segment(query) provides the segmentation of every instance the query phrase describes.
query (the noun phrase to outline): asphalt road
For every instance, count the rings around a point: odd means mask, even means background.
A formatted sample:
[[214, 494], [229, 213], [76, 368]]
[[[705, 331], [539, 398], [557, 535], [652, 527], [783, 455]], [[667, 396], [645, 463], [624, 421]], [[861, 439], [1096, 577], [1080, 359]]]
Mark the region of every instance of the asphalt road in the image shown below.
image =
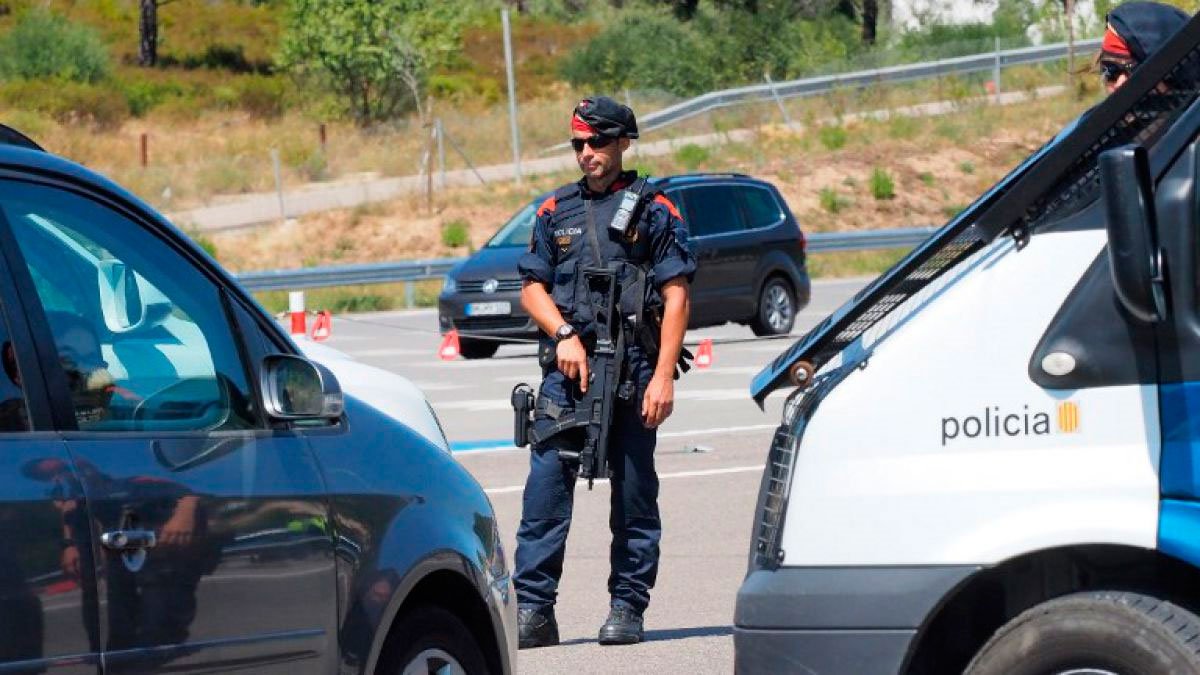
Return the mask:
[[[791, 343], [790, 339], [754, 340], [749, 328], [731, 324], [687, 333], [689, 345], [710, 337], [716, 342], [712, 367], [694, 370], [677, 383], [675, 414], [661, 427], [656, 462], [661, 481], [660, 506], [664, 528], [659, 576], [646, 617], [647, 642], [632, 647], [600, 647], [594, 637], [607, 612], [609, 487], [599, 482], [590, 493], [583, 483], [577, 487], [574, 519], [557, 610], [563, 646], [520, 652], [520, 673], [730, 673], [734, 667], [731, 625], [736, 593], [746, 568], [754, 505], [771, 434], [779, 421], [786, 393], [773, 395], [762, 412], [747, 395], [750, 378]], [[496, 509], [510, 561], [521, 510], [521, 495], [528, 466], [527, 450], [512, 448], [511, 387], [521, 381], [536, 385], [539, 374], [532, 345], [504, 346], [492, 360], [443, 362], [437, 359], [437, 318], [432, 310], [335, 317], [330, 345], [366, 362], [406, 376], [424, 391], [439, 416], [456, 455], [484, 487]], [[865, 279], [815, 282], [812, 302], [798, 317], [795, 334], [803, 334], [864, 285]]]

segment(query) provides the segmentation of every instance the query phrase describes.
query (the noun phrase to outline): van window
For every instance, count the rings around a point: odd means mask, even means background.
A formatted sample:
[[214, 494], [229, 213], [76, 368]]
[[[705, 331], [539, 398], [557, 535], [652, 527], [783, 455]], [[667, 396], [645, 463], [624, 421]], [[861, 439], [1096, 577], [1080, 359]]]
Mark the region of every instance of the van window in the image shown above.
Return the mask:
[[135, 222], [88, 199], [54, 188], [0, 181], [0, 207], [13, 230], [46, 317], [70, 391], [79, 429], [97, 431], [135, 431], [152, 430], [201, 431], [258, 426], [244, 369], [218, 287], [183, 256]]
[[778, 223], [784, 218], [783, 211], [775, 197], [770, 191], [764, 188], [746, 186], [739, 190], [742, 197], [748, 223], [750, 228], [761, 228], [773, 226]]
[[697, 237], [715, 235], [738, 231], [745, 229], [734, 186], [724, 185], [690, 187], [683, 191], [684, 197], [690, 219], [688, 223], [690, 236]]

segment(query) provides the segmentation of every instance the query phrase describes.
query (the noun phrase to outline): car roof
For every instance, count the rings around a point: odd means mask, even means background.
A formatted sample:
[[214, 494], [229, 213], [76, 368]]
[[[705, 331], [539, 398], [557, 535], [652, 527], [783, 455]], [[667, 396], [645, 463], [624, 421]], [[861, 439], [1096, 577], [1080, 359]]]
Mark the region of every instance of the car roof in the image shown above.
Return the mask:
[[[665, 190], [669, 188], [717, 182], [724, 183], [734, 182], [773, 187], [770, 182], [744, 174], [733, 172], [702, 172], [663, 176], [650, 176], [648, 180], [650, 184], [659, 189]], [[540, 204], [554, 194], [553, 190], [538, 194], [531, 202], [535, 204]]]

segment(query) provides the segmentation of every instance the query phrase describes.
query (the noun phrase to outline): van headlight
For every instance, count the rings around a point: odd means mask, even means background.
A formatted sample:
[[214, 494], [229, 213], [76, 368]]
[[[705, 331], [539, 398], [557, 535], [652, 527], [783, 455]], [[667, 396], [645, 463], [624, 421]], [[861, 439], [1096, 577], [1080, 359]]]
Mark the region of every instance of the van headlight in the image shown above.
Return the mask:
[[456, 279], [448, 275], [444, 277], [442, 293], [446, 295], [455, 293], [457, 289]]

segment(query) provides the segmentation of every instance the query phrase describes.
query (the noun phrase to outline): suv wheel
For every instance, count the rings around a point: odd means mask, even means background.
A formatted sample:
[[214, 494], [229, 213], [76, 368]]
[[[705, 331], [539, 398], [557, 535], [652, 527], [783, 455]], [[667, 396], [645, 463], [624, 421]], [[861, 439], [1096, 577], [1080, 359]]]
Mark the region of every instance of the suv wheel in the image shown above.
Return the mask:
[[966, 669], [967, 675], [1127, 675], [1164, 675], [1200, 672], [1200, 618], [1175, 604], [1144, 595], [1126, 592], [1098, 591], [1073, 594], [1037, 605], [1003, 626], [984, 646]]
[[388, 667], [380, 670], [391, 675], [467, 675], [485, 674], [487, 670], [482, 652], [467, 626], [452, 613], [439, 607], [421, 606], [408, 611], [397, 623], [389, 639], [399, 645], [398, 656]]
[[492, 357], [497, 351], [499, 347], [499, 341], [466, 339], [460, 339], [460, 354], [466, 359], [482, 359]]
[[796, 316], [796, 307], [795, 294], [790, 284], [782, 277], [772, 277], [763, 285], [758, 299], [756, 315], [751, 323], [752, 330], [756, 336], [780, 335], [790, 332], [794, 324]]

